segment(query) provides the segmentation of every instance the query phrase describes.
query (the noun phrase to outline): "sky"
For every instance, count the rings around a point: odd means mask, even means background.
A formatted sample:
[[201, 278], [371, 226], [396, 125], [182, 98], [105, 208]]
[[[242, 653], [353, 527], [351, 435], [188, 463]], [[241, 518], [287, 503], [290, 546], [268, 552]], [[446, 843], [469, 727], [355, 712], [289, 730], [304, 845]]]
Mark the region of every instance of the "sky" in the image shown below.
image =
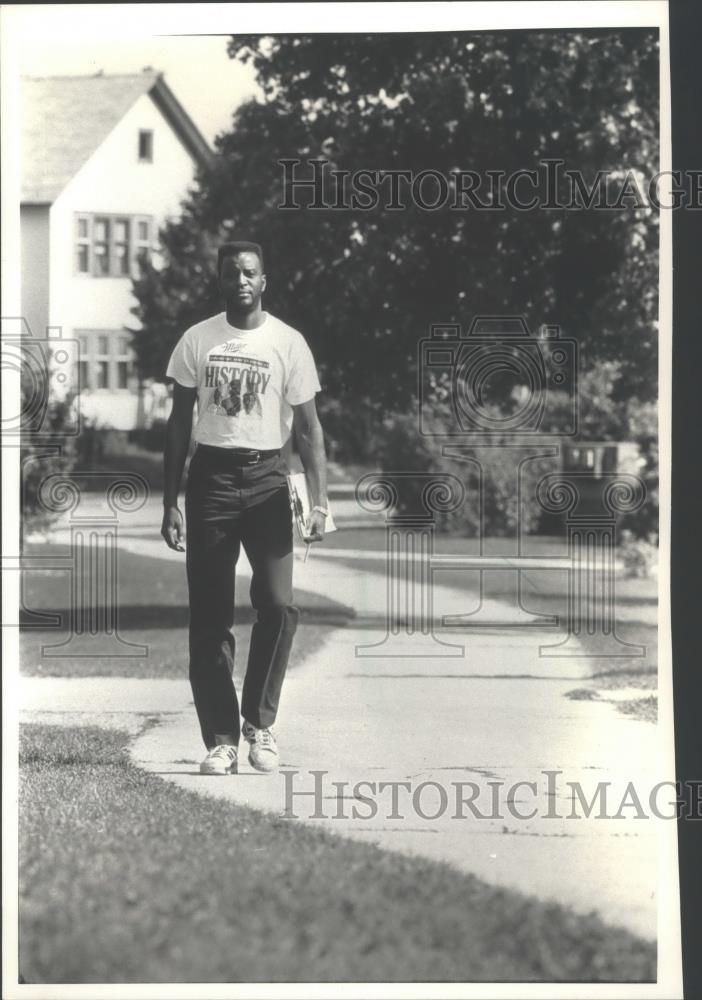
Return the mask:
[[229, 128], [233, 111], [243, 101], [259, 93], [252, 69], [228, 58], [226, 51], [229, 35], [152, 36], [147, 38], [79, 41], [63, 38], [43, 38], [39, 32], [31, 32], [22, 38], [19, 56], [21, 74], [34, 76], [55, 75], [90, 75], [102, 70], [105, 74], [139, 72], [147, 66], [163, 72], [166, 81], [210, 144], [216, 134]]

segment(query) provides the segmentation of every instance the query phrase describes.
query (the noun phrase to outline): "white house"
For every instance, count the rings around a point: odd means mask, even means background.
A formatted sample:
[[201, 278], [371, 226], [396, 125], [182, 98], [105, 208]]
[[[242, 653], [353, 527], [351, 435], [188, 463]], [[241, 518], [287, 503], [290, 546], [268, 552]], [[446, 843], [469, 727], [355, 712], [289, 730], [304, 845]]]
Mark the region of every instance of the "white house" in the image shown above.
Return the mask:
[[158, 227], [179, 213], [179, 206], [199, 167], [206, 166], [212, 155], [208, 144], [158, 72], [148, 69], [138, 74], [27, 78], [22, 81], [23, 107], [21, 231], [23, 315], [35, 336], [43, 336], [47, 327], [61, 327], [63, 337], [75, 338], [80, 344], [81, 413], [101, 426], [127, 430], [148, 424], [158, 396], [138, 383], [127, 328], [139, 325], [130, 310], [134, 302], [130, 287], [140, 257], [158, 253]]

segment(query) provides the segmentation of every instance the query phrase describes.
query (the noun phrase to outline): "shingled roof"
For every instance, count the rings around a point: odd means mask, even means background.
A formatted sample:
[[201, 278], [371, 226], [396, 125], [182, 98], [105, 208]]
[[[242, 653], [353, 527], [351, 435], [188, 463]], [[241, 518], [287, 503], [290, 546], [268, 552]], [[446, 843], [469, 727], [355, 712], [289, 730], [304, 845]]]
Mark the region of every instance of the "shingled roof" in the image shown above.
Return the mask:
[[51, 204], [70, 180], [99, 146], [140, 96], [148, 93], [195, 160], [201, 165], [207, 165], [212, 154], [207, 142], [158, 72], [147, 70], [137, 74], [23, 78], [22, 83], [22, 203]]

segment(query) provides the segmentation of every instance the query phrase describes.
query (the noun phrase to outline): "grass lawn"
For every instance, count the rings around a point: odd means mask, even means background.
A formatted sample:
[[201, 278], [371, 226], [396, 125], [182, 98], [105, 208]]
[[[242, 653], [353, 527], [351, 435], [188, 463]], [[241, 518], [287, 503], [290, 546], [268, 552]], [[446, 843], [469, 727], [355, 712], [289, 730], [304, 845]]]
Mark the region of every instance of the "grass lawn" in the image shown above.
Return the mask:
[[[188, 599], [184, 565], [120, 550], [118, 565], [120, 592], [124, 599], [119, 606], [119, 634], [124, 640], [148, 646], [146, 658], [42, 656], [41, 647], [62, 642], [68, 635], [68, 629], [23, 629], [20, 638], [20, 660], [22, 674], [40, 676], [122, 676], [152, 678], [180, 678], [188, 676]], [[352, 617], [352, 609], [331, 600], [296, 588], [295, 597], [301, 616], [289, 666], [290, 670], [322, 646], [330, 628], [344, 626]], [[65, 571], [43, 570], [23, 573], [23, 596], [25, 607], [32, 610], [59, 613], [65, 623], [70, 621], [69, 578]], [[250, 605], [247, 579], [239, 576], [236, 585], [235, 637], [237, 641], [236, 676], [240, 681], [247, 662], [250, 627], [256, 616]], [[68, 555], [67, 547], [48, 545], [27, 546], [27, 554], [40, 554], [46, 557]]]
[[655, 946], [602, 922], [501, 889], [437, 863], [398, 855], [233, 805], [192, 795], [136, 768], [129, 762], [124, 734], [92, 729], [68, 729], [30, 725], [22, 729], [20, 770], [20, 971], [26, 983], [320, 981], [655, 981]]
[[[124, 639], [148, 646], [147, 658], [96, 658], [42, 657], [41, 646], [61, 642], [67, 631], [28, 629], [21, 635], [21, 666], [23, 674], [72, 676], [105, 675], [147, 677], [184, 677], [187, 672], [187, 589], [183, 565], [119, 550], [120, 609], [119, 632]], [[657, 669], [656, 583], [652, 581], [617, 579], [617, 631], [622, 640], [646, 646], [646, 657], [613, 659], [598, 656], [598, 639], [584, 632], [582, 639], [591, 657], [591, 671], [601, 687], [640, 686], [655, 690]], [[289, 669], [320, 648], [329, 628], [342, 627], [353, 620], [353, 609], [296, 587], [296, 601], [302, 612]], [[68, 574], [60, 571], [24, 572], [24, 601], [27, 608], [58, 612], [68, 621]], [[529, 571], [522, 573], [523, 601], [534, 612], [565, 614], [567, 609], [566, 574], [544, 571]], [[236, 592], [237, 679], [241, 678], [246, 662], [253, 612], [250, 608], [247, 579], [238, 577]], [[337, 550], [383, 551], [386, 533], [373, 529], [341, 529], [328, 538], [328, 546]], [[436, 573], [436, 582], [465, 589], [467, 612], [477, 605], [478, 573], [457, 571]], [[339, 573], [385, 574], [385, 562], [358, 559], [349, 551], [348, 557], [338, 557]], [[506, 595], [515, 582], [512, 574], [494, 571], [484, 574], [484, 595], [495, 599]], [[528, 538], [529, 555], [565, 554], [565, 541], [543, 537]], [[436, 536], [437, 552], [475, 552], [475, 540]], [[36, 544], [27, 546], [27, 554], [50, 556], [68, 555], [68, 546]], [[510, 552], [513, 544], [509, 539], [488, 539], [485, 548], [491, 552]]]
[[618, 703], [618, 707], [619, 711], [626, 715], [630, 715], [638, 719], [655, 723], [658, 721], [658, 700], [656, 695], [650, 695], [649, 696], [632, 700], [628, 700]]

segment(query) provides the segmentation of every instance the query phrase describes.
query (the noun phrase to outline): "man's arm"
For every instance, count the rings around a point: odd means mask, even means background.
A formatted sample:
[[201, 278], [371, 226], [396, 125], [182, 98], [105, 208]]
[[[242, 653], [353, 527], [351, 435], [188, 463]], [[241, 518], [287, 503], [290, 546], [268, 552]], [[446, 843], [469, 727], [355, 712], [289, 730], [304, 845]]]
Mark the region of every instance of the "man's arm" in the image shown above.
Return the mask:
[[[315, 399], [293, 406], [293, 424], [300, 456], [309, 484], [311, 504], [327, 508], [327, 481], [326, 458], [323, 430], [316, 410]], [[321, 541], [324, 536], [325, 515], [314, 510], [310, 516], [308, 527], [311, 541]]]
[[191, 438], [193, 409], [197, 394], [197, 388], [185, 388], [175, 381], [174, 385], [172, 410], [167, 423], [164, 451], [164, 496], [163, 500], [164, 512], [161, 533], [169, 547], [178, 551], [183, 551], [182, 541], [184, 536], [182, 515], [178, 507], [178, 498], [183, 471]]

